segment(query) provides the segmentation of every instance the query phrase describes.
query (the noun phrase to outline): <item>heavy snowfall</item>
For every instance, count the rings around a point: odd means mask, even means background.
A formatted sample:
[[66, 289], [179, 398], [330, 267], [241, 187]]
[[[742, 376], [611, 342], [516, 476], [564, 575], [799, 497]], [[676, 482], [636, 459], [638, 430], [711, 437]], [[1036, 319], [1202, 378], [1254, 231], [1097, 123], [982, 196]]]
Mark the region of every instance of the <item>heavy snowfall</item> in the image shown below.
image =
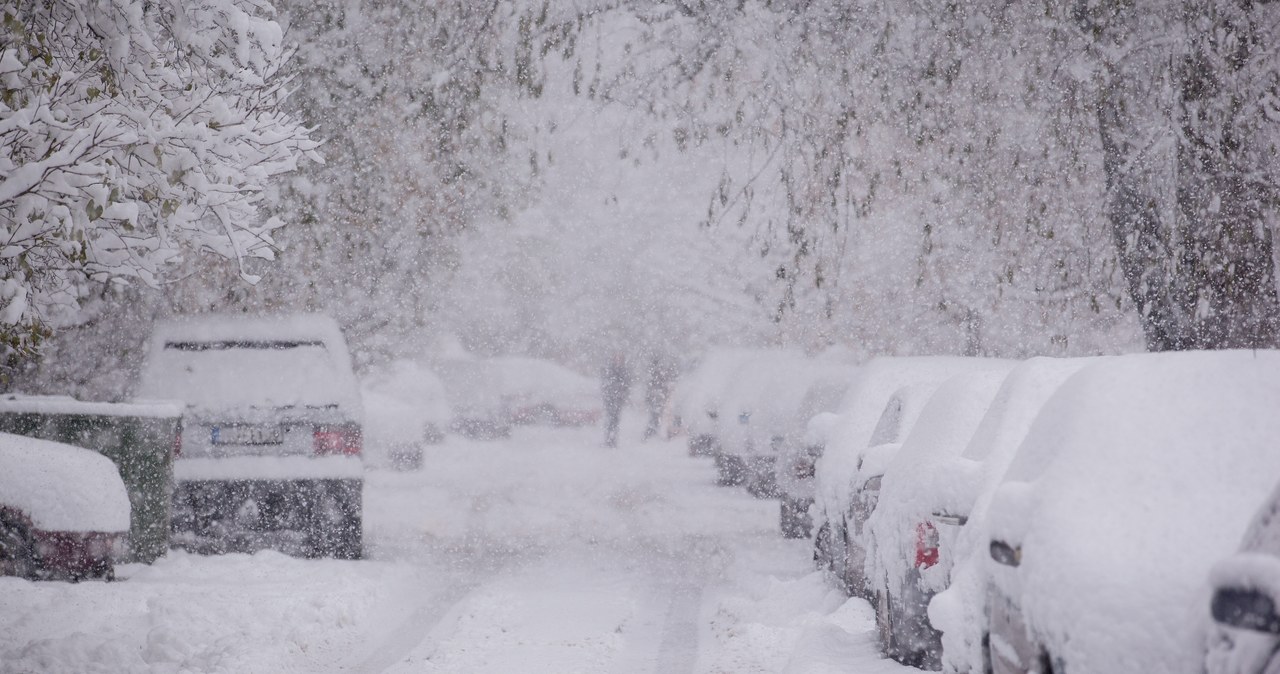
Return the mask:
[[1275, 674], [1280, 671], [1280, 256], [1280, 4], [1264, 0], [489, 0], [0, 0], [0, 444], [0, 672], [607, 672], [630, 673]]

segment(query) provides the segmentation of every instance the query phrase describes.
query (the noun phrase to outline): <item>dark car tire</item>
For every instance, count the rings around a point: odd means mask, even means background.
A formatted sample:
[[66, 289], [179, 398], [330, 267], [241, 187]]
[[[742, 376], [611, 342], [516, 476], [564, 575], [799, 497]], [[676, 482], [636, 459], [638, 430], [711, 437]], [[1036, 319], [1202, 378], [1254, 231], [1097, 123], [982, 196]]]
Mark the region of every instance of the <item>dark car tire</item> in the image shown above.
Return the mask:
[[714, 457], [715, 464], [717, 471], [717, 484], [720, 486], [738, 486], [743, 484], [745, 480], [744, 472], [739, 463], [735, 461], [728, 455], [721, 453], [716, 453]]
[[808, 513], [806, 508], [798, 508], [796, 502], [787, 496], [783, 496], [780, 503], [780, 527], [783, 538], [799, 539], [808, 537], [811, 531], [811, 523], [807, 521]]
[[814, 549], [813, 558], [814, 564], [817, 569], [830, 572], [832, 568], [832, 559], [829, 542], [830, 530], [830, 522], [823, 522], [819, 528], [814, 538]]
[[310, 548], [312, 557], [329, 557], [338, 559], [353, 560], [363, 559], [362, 492], [362, 480], [322, 482], [318, 487], [311, 520]]
[[6, 518], [0, 518], [0, 575], [9, 575], [32, 580], [38, 578], [38, 562], [35, 555], [33, 542], [29, 533], [23, 525]]
[[891, 615], [893, 608], [891, 597], [885, 592], [877, 591], [874, 596], [876, 631], [879, 644], [884, 655], [890, 659], [899, 660], [900, 656], [898, 646], [893, 629], [893, 621]]

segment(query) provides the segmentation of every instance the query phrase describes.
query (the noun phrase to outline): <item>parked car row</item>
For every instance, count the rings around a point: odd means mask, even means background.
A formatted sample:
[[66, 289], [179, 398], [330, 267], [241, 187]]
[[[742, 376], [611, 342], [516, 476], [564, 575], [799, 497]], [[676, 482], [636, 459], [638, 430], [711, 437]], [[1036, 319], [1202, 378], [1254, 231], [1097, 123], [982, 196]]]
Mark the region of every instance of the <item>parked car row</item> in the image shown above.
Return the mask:
[[843, 590], [872, 602], [883, 652], [904, 663], [952, 672], [1280, 672], [1280, 473], [1280, 351], [1222, 351], [1016, 361], [952, 358], [883, 358], [858, 367], [834, 413], [816, 415], [809, 423], [807, 443], [795, 443], [777, 466], [784, 528], [812, 490], [814, 560]]
[[798, 538], [808, 536], [808, 496], [795, 496], [794, 475], [801, 473], [799, 480], [809, 480], [797, 457], [807, 457], [812, 449], [810, 419], [835, 409], [847, 389], [854, 372], [852, 357], [840, 352], [808, 356], [800, 351], [738, 348], [711, 350], [677, 386], [673, 397], [676, 417], [688, 436], [689, 454], [713, 456], [720, 485], [743, 486], [756, 497], [769, 498], [785, 495], [780, 522], [785, 535]]

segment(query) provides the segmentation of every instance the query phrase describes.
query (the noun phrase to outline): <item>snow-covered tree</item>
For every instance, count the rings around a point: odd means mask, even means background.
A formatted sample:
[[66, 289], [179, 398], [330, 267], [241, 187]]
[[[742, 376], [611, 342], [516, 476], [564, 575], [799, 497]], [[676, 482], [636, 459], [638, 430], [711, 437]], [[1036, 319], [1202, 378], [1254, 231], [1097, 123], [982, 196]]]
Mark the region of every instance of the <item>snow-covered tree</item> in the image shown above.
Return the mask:
[[0, 224], [6, 229], [0, 253], [0, 333], [6, 356], [31, 352], [51, 329], [75, 321], [80, 299], [93, 285], [131, 279], [156, 287], [207, 252], [234, 261], [245, 281], [257, 280], [243, 267], [245, 259], [274, 257], [272, 233], [281, 223], [260, 213], [263, 189], [271, 178], [293, 170], [303, 155], [318, 159], [307, 129], [283, 111], [284, 83], [277, 75], [288, 54], [271, 6], [259, 0], [213, 0], [193, 4], [178, 0], [44, 0], [6, 4], [0, 36]]
[[1092, 57], [1096, 104], [1107, 182], [1107, 210], [1129, 292], [1137, 308], [1149, 350], [1275, 346], [1280, 338], [1280, 304], [1277, 300], [1274, 256], [1280, 129], [1280, 62], [1273, 48], [1280, 5], [1231, 0], [1188, 0], [1182, 3], [1081, 0], [1058, 8], [1076, 23]]

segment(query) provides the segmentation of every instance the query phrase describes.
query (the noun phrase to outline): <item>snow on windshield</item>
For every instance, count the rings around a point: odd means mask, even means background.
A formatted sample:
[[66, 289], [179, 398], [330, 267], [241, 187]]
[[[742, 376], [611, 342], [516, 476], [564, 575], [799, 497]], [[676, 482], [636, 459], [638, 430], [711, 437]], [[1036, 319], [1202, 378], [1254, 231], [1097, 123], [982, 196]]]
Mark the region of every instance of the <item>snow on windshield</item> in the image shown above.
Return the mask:
[[147, 397], [180, 399], [198, 410], [231, 410], [252, 407], [271, 408], [336, 406], [348, 400], [348, 392], [338, 387], [339, 380], [334, 363], [324, 344], [318, 341], [226, 341], [214, 342], [168, 341], [154, 356], [140, 390]]

